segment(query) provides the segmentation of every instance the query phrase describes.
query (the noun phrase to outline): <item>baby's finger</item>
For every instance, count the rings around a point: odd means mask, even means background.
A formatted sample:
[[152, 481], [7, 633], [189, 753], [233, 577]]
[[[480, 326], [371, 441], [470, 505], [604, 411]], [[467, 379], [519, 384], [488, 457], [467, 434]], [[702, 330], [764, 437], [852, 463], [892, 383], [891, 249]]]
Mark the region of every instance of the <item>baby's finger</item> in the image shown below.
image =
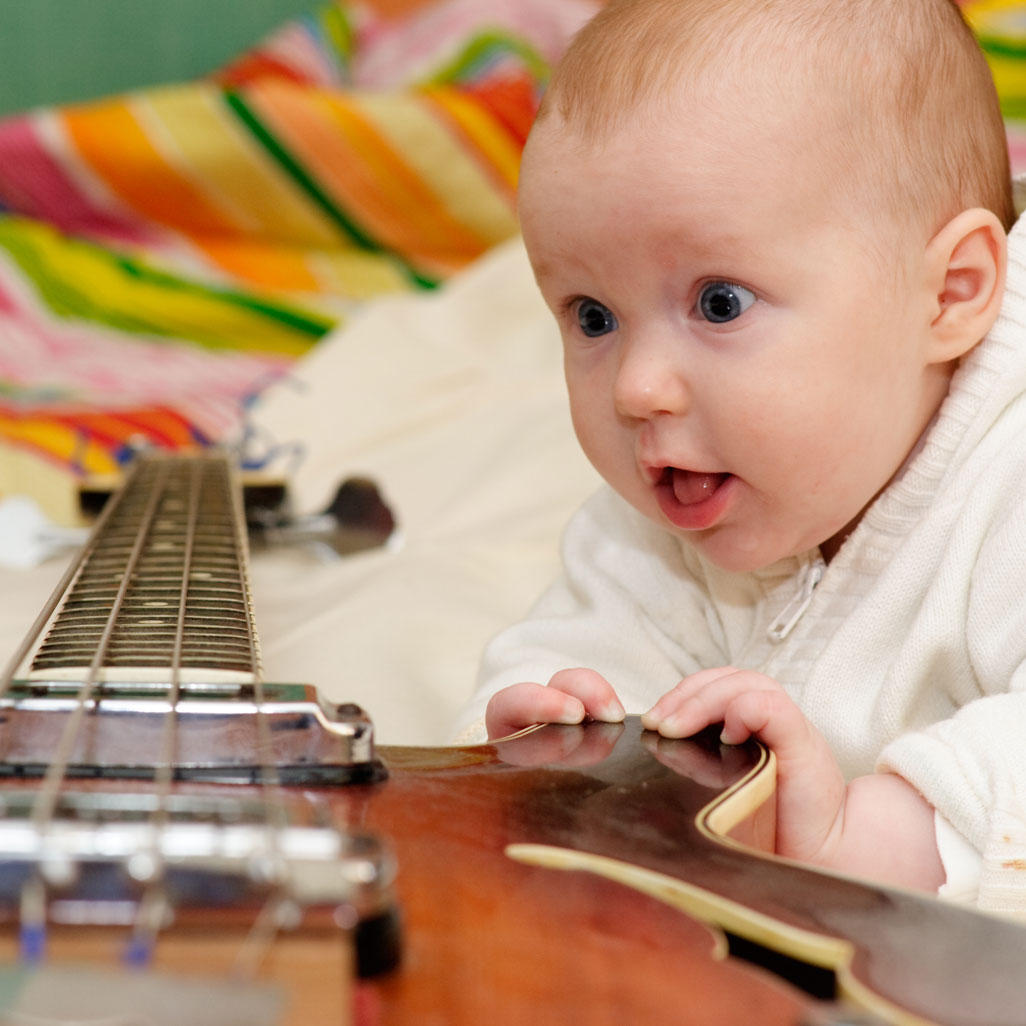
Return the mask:
[[660, 723], [673, 714], [696, 693], [711, 683], [737, 672], [733, 666], [703, 669], [684, 678], [658, 700], [653, 707], [641, 716], [642, 725], [647, 729], [658, 730]]
[[724, 726], [720, 739], [726, 744], [738, 744], [754, 734], [775, 752], [779, 767], [807, 758], [811, 743], [818, 739], [811, 726], [794, 702], [782, 690], [774, 689], [749, 690], [738, 695], [728, 703], [723, 716]]
[[549, 681], [549, 687], [573, 696], [583, 704], [586, 715], [596, 720], [613, 723], [622, 722], [626, 714], [623, 706], [613, 688], [603, 676], [595, 671], [585, 668], [572, 668], [558, 671]]
[[[676, 701], [668, 705], [654, 721], [653, 728], [663, 736], [671, 738], [689, 737], [708, 726], [725, 720], [727, 709], [738, 696], [750, 692], [781, 692], [779, 685], [770, 678], [752, 671], [732, 670], [710, 678], [706, 677], [704, 685], [691, 692], [683, 689]], [[744, 732], [744, 723], [740, 720], [734, 724], [733, 732], [729, 737], [729, 743], [741, 743], [751, 732]]]
[[525, 682], [509, 686], [492, 697], [486, 709], [485, 720], [488, 735], [491, 739], [505, 737], [535, 723], [557, 723], [572, 724], [581, 722], [587, 713], [581, 700], [563, 691], [538, 684]]

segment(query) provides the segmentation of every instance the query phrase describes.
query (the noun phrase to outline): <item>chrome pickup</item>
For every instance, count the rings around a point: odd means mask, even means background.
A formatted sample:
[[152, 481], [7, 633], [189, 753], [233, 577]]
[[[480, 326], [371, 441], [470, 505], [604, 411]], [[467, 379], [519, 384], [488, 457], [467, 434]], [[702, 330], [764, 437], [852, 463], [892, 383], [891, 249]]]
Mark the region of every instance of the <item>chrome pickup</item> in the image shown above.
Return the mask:
[[[154, 683], [105, 682], [94, 687], [78, 727], [64, 776], [71, 779], [153, 779], [162, 765], [159, 760], [166, 719], [174, 716], [175, 748], [172, 780], [243, 784], [277, 783], [288, 786], [327, 786], [368, 783], [383, 779], [387, 772], [375, 754], [372, 722], [357, 704], [328, 704], [311, 685], [262, 683], [259, 692], [249, 684], [183, 683], [172, 709], [165, 686]], [[79, 705], [78, 687], [73, 681], [15, 681], [0, 698], [0, 777], [41, 777], [46, 771], [63, 731]]]

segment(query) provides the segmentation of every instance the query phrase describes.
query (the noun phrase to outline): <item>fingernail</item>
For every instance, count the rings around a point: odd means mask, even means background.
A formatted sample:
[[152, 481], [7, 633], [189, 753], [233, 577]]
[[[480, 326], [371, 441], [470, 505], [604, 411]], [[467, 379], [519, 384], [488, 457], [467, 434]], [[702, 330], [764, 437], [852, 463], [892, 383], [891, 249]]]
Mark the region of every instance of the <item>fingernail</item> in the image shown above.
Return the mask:
[[742, 743], [745, 739], [744, 737], [732, 735], [725, 727], [719, 737], [720, 743], [725, 745], [734, 746]]
[[616, 723], [624, 720], [626, 714], [622, 705], [618, 702], [610, 702], [602, 706], [598, 713], [597, 718], [604, 722]]
[[565, 704], [563, 710], [554, 722], [567, 725], [577, 724], [584, 720], [585, 710], [583, 703], [576, 699], [570, 698]]
[[661, 736], [671, 739], [679, 739], [688, 736], [692, 733], [685, 725], [680, 716], [671, 715], [667, 717], [660, 719], [656, 728]]

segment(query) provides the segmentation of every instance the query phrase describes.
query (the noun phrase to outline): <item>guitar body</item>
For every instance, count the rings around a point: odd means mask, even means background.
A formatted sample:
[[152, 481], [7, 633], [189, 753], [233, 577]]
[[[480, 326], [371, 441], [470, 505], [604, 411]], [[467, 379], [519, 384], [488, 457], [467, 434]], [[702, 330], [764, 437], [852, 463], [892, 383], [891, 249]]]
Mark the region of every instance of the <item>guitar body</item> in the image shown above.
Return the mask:
[[[1026, 930], [1015, 924], [944, 904], [936, 899], [816, 871], [764, 853], [773, 840], [773, 764], [758, 744], [727, 748], [706, 736], [681, 742], [658, 739], [629, 717], [625, 725], [548, 726], [499, 742], [470, 749], [380, 749], [391, 778], [357, 802], [359, 821], [389, 836], [398, 854], [405, 951], [400, 970], [376, 985], [383, 1023], [564, 1023], [848, 1023], [852, 1021], [949, 1026], [1016, 1026], [1026, 1007]], [[722, 930], [764, 949], [834, 972], [838, 999], [851, 1011], [827, 1010], [791, 986], [726, 955]]]

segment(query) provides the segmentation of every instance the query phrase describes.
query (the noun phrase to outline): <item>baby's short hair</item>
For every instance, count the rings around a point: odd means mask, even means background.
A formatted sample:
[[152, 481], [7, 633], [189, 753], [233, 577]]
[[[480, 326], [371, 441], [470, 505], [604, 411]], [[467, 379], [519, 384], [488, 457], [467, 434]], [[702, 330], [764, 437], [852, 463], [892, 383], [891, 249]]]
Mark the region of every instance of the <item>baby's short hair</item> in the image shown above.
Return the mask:
[[902, 224], [918, 223], [927, 231], [936, 230], [962, 209], [979, 206], [992, 210], [1008, 229], [1014, 221], [1006, 135], [990, 70], [973, 35], [953, 0], [612, 0], [578, 33], [553, 76], [539, 118], [556, 110], [573, 131], [598, 141], [650, 104], [693, 87], [775, 77], [773, 89], [793, 90], [796, 104], [811, 95], [830, 97], [842, 131], [830, 134], [850, 184], [870, 185], [870, 201]]

